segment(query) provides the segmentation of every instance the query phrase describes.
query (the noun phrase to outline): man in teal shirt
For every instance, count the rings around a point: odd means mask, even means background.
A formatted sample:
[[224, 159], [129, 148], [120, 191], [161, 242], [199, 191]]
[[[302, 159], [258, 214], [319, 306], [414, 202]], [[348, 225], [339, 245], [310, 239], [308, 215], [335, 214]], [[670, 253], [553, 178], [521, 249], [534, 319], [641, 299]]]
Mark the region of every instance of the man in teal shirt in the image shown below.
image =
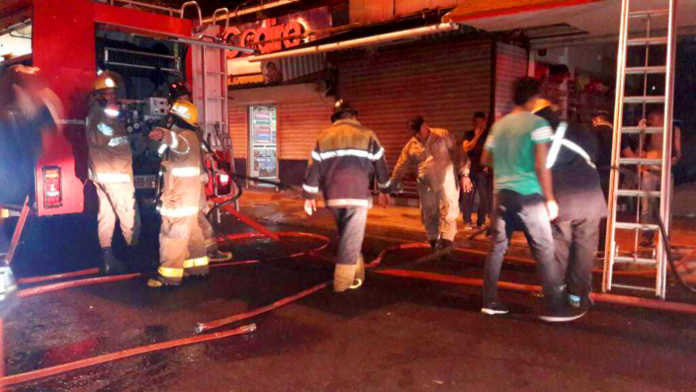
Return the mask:
[[551, 173], [546, 166], [546, 160], [553, 133], [548, 121], [531, 113], [539, 100], [539, 84], [534, 78], [522, 78], [516, 81], [514, 95], [515, 109], [494, 124], [484, 146], [481, 163], [492, 165], [494, 172], [495, 203], [491, 228], [492, 247], [484, 268], [483, 305], [481, 311], [488, 315], [504, 314], [510, 312], [497, 296], [497, 284], [505, 253], [513, 230], [523, 230], [532, 251], [543, 286], [545, 307], [539, 318], [551, 322], [569, 321], [581, 317], [584, 313], [568, 306], [564, 283], [563, 268], [554, 260], [554, 245], [550, 223], [558, 214], [558, 206], [553, 195]]

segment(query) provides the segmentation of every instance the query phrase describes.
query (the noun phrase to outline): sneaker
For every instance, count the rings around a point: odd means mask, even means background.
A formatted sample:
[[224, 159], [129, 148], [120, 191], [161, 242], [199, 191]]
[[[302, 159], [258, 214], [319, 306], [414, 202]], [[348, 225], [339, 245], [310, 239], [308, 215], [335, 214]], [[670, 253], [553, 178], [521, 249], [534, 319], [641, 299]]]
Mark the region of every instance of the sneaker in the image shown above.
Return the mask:
[[509, 308], [503, 304], [498, 302], [492, 302], [485, 305], [481, 308], [481, 313], [489, 315], [501, 315], [509, 313]]
[[576, 308], [569, 305], [561, 305], [555, 306], [549, 308], [540, 315], [539, 316], [540, 319], [547, 322], [569, 322], [580, 318], [586, 314], [587, 310], [580, 308]]
[[587, 310], [594, 305], [594, 301], [592, 299], [589, 295], [581, 296], [572, 294], [568, 294], [568, 301], [570, 306], [577, 309], [582, 309]]

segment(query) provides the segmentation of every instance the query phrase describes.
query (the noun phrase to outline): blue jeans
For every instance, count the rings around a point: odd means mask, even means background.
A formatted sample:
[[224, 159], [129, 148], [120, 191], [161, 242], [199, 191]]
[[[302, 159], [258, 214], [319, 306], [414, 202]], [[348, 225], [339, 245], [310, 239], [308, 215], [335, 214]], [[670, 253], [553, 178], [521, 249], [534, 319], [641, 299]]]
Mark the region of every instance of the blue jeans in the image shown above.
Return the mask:
[[524, 195], [508, 190], [501, 190], [496, 194], [491, 227], [492, 247], [484, 267], [483, 305], [498, 301], [497, 286], [504, 257], [514, 230], [522, 230], [532, 251], [533, 256], [537, 264], [537, 272], [542, 282], [546, 300], [557, 300], [564, 283], [564, 268], [554, 257], [554, 243], [552, 235], [552, 231], [544, 199], [540, 194]]

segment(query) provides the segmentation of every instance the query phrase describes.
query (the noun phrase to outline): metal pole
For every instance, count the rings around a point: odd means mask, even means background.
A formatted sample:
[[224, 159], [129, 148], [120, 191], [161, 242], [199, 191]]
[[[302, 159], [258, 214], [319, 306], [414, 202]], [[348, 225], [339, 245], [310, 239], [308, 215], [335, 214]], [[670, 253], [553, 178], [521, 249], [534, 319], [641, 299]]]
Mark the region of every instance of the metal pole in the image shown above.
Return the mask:
[[[662, 158], [661, 175], [660, 215], [668, 236], [670, 231], [671, 205], [671, 190], [672, 184], [671, 165], [673, 134], [673, 106], [675, 59], [676, 47], [676, 10], [677, 0], [669, 0], [666, 70], [665, 81], [665, 108], [663, 130]], [[657, 278], [658, 295], [661, 299], [665, 299], [666, 295], [666, 286], [667, 264], [666, 256], [662, 242], [667, 239], [658, 236], [657, 258], [660, 264], [657, 267]]]
[[[623, 104], [624, 92], [627, 42], [628, 26], [629, 0], [622, 0], [622, 4], [620, 18], [620, 26], [618, 46], [614, 114], [612, 150], [612, 166], [618, 166], [620, 158], [621, 132], [621, 128], [623, 124]], [[617, 170], [610, 170], [610, 186], [608, 198], [608, 211], [605, 247], [604, 268], [602, 286], [602, 292], [611, 291], [613, 267], [615, 252], [615, 232], [617, 197], [619, 174]]]

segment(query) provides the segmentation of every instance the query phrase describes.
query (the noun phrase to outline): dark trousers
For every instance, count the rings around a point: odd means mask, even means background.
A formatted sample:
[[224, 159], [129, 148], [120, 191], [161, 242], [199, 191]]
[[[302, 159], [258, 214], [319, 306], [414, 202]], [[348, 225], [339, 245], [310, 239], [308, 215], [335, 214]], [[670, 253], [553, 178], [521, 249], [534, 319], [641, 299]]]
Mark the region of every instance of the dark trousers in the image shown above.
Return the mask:
[[552, 228], [555, 252], [555, 260], [565, 271], [565, 279], [569, 293], [582, 297], [590, 294], [592, 287], [592, 270], [595, 258], [595, 252], [599, 238], [599, 226], [600, 218], [593, 217], [552, 223]]
[[471, 223], [471, 215], [474, 210], [475, 194], [478, 193], [479, 197], [479, 204], [477, 210], [477, 225], [481, 226], [481, 225], [485, 224], [485, 217], [490, 214], [491, 206], [491, 195], [492, 191], [491, 184], [491, 179], [489, 174], [482, 171], [478, 171], [474, 173], [473, 172], [471, 177], [474, 187], [471, 192], [462, 192], [461, 203], [461, 209], [463, 212], [463, 219], [465, 223]]
[[368, 207], [330, 207], [335, 219], [337, 225], [339, 240], [337, 256], [337, 264], [356, 264], [360, 256], [364, 238], [367, 216]]
[[537, 272], [542, 282], [546, 300], [554, 300], [563, 284], [564, 280], [562, 266], [554, 259], [554, 247], [551, 226], [543, 197], [538, 194], [524, 196], [512, 191], [502, 190], [496, 194], [491, 228], [492, 234], [492, 247], [485, 264], [484, 271], [483, 301], [484, 305], [498, 300], [497, 291], [497, 285], [504, 257], [513, 231], [522, 230], [532, 251], [533, 256], [537, 264]]

